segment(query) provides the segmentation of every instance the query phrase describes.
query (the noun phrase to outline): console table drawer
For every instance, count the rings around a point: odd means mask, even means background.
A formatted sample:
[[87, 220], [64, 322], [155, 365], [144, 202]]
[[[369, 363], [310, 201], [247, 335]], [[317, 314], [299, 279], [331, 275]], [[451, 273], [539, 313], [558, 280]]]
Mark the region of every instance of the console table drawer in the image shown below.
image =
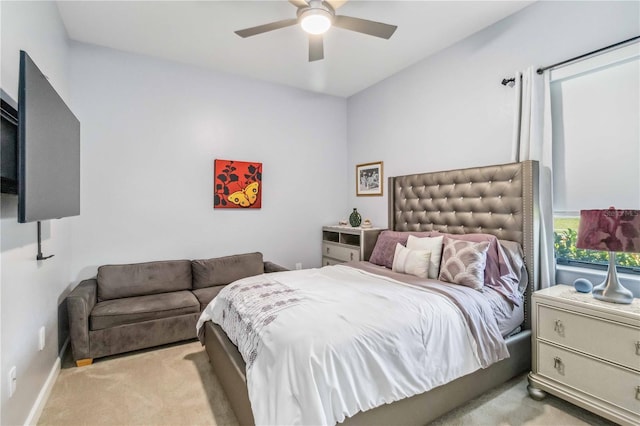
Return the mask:
[[339, 261], [347, 262], [350, 261], [356, 261], [360, 260], [360, 256], [359, 247], [354, 248], [332, 243], [327, 242], [323, 242], [322, 251], [323, 257], [330, 257]]
[[640, 414], [640, 392], [637, 387], [640, 386], [640, 374], [628, 370], [617, 366], [580, 355], [539, 341], [537, 345], [538, 353], [537, 365], [539, 374], [586, 393], [630, 411], [636, 414]]
[[322, 256], [322, 266], [329, 266], [338, 264], [343, 263], [343, 262], [330, 258]]
[[558, 344], [602, 358], [621, 365], [640, 371], [640, 346], [640, 329], [623, 324], [586, 316], [538, 304], [538, 324], [537, 337]]

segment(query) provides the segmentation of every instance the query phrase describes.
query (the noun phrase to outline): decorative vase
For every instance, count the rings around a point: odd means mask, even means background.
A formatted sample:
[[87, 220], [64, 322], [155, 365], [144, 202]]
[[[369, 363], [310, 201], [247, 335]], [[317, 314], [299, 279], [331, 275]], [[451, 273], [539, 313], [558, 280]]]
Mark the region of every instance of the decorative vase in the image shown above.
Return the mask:
[[352, 227], [357, 227], [361, 225], [362, 219], [361, 215], [358, 212], [356, 208], [354, 208], [352, 213], [350, 214], [349, 218], [349, 222]]

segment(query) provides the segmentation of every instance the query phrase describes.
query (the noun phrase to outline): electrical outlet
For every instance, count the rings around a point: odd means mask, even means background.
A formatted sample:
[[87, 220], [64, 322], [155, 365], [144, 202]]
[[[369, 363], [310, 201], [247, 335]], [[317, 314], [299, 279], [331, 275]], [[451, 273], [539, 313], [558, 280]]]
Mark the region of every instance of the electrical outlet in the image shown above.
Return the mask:
[[46, 327], [42, 326], [39, 331], [39, 350], [41, 351], [44, 349], [45, 345], [45, 336], [46, 336], [45, 332], [45, 328]]
[[302, 263], [299, 262], [295, 264], [295, 269], [297, 270], [301, 270], [302, 268]]
[[17, 380], [17, 373], [16, 366], [13, 366], [9, 371], [9, 377], [8, 375], [9, 381], [9, 397], [12, 397], [16, 390]]

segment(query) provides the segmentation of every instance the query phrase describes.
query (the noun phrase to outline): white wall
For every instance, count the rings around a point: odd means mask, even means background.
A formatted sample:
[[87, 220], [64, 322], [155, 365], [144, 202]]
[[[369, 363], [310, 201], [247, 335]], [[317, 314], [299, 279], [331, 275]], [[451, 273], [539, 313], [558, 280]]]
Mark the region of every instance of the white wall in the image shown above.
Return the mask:
[[[346, 214], [346, 100], [200, 69], [184, 65], [82, 44], [72, 44], [71, 55], [72, 98], [74, 111], [82, 123], [82, 168], [81, 215], [73, 224], [73, 250], [72, 276], [74, 280], [95, 276], [97, 266], [107, 263], [122, 263], [164, 259], [205, 258], [261, 250], [266, 258], [291, 268], [299, 261], [306, 267], [320, 266], [321, 225], [335, 222]], [[261, 210], [237, 210], [213, 209], [213, 161], [217, 159], [263, 162], [263, 196]]]
[[[3, 194], [1, 198], [0, 228], [1, 242], [0, 313], [1, 320], [0, 373], [0, 423], [4, 425], [24, 424], [27, 420], [39, 394], [57, 359], [60, 343], [58, 333], [58, 307], [70, 284], [70, 219], [43, 222], [43, 253], [56, 255], [47, 261], [37, 261], [36, 223], [22, 224], [17, 223], [17, 197]], [[1, 11], [1, 88], [17, 101], [19, 61], [19, 50], [26, 50], [63, 98], [68, 102], [69, 86], [67, 71], [68, 59], [68, 49], [65, 31], [54, 2], [20, 2], [2, 1], [0, 5]], [[17, 389], [12, 398], [8, 397], [8, 372], [12, 365], [17, 367]], [[46, 329], [46, 345], [44, 351], [38, 351], [38, 331], [43, 324]]]
[[[640, 2], [538, 2], [476, 34], [353, 96], [348, 99], [348, 187], [355, 188], [355, 176], [352, 172], [356, 164], [383, 160], [385, 177], [430, 171], [504, 163], [510, 161], [514, 98], [513, 89], [500, 85], [500, 81], [529, 66], [545, 66], [636, 36], [640, 33]], [[375, 224], [387, 225], [386, 197], [356, 197], [354, 189], [348, 192], [349, 207], [357, 207], [364, 217], [370, 217]]]

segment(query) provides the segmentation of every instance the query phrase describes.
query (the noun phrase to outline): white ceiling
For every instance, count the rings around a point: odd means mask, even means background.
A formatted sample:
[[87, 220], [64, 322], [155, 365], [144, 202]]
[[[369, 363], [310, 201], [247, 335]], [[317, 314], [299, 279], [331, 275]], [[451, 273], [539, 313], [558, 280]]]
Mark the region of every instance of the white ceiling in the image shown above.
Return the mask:
[[244, 39], [237, 36], [233, 31], [284, 19], [295, 18], [296, 8], [287, 1], [237, 1], [58, 1], [58, 7], [70, 39], [116, 49], [180, 62], [337, 96], [347, 97], [376, 83], [406, 67], [520, 10], [533, 1], [369, 1], [351, 0], [337, 10], [337, 14], [350, 16], [397, 25], [399, 29], [387, 40], [333, 27], [324, 37], [324, 60], [308, 63], [308, 38], [298, 25]]

